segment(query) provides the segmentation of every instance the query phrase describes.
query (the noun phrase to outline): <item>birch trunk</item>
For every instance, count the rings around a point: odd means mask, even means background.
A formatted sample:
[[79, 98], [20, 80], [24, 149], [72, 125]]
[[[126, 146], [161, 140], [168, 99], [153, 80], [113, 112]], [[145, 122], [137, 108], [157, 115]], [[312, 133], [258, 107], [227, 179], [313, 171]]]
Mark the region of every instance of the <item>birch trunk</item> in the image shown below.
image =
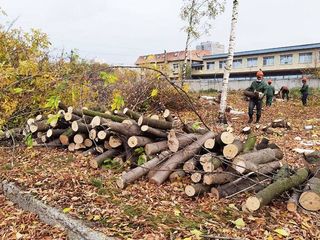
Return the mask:
[[221, 99], [219, 113], [219, 121], [223, 123], [226, 123], [226, 118], [225, 113], [227, 105], [228, 82], [229, 80], [230, 72], [232, 68], [234, 52], [236, 36], [236, 27], [238, 19], [238, 7], [239, 3], [238, 0], [233, 0], [233, 9], [232, 14], [231, 29], [229, 41], [229, 45], [227, 62], [224, 70], [224, 74], [222, 88]]

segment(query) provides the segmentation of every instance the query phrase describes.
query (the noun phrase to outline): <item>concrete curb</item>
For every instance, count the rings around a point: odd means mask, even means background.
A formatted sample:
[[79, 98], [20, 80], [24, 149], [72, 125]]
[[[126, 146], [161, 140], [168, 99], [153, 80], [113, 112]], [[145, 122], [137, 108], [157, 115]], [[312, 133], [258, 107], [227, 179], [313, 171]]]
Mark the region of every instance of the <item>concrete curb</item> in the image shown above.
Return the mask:
[[2, 190], [4, 195], [11, 201], [17, 204], [21, 208], [27, 211], [37, 214], [43, 222], [52, 226], [58, 226], [67, 231], [69, 239], [78, 240], [113, 240], [115, 238], [109, 237], [102, 233], [94, 230], [86, 226], [82, 221], [73, 219], [73, 218], [54, 208], [47, 205], [40, 201], [36, 199], [29, 193], [20, 190], [14, 183], [6, 181], [0, 182], [0, 190]]

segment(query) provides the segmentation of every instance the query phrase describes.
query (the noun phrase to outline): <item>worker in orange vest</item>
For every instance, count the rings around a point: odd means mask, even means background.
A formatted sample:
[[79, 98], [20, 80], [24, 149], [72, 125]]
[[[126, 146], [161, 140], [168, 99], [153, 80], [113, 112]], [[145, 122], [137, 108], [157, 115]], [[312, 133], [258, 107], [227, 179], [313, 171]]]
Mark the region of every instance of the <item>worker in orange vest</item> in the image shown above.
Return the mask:
[[263, 80], [264, 74], [260, 69], [256, 74], [257, 79], [251, 83], [250, 87], [245, 90], [249, 91], [254, 93], [252, 95], [250, 98], [249, 105], [249, 109], [248, 113], [249, 117], [248, 123], [252, 123], [253, 119], [253, 111], [255, 107], [257, 112], [256, 115], [256, 123], [259, 123], [260, 117], [261, 119], [262, 109], [262, 102], [263, 98], [267, 91], [268, 86], [267, 85]]

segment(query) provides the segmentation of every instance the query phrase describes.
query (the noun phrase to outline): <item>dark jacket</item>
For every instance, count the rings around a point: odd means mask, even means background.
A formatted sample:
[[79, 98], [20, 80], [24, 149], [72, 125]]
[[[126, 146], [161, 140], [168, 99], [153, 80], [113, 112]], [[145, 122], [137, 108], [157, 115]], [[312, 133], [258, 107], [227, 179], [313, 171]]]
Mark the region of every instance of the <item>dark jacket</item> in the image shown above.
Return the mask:
[[308, 92], [309, 88], [307, 84], [303, 84], [303, 85], [300, 90], [301, 94], [303, 95], [308, 94]]
[[274, 96], [275, 92], [275, 90], [274, 86], [271, 85], [267, 85], [267, 90], [266, 95], [269, 96]]

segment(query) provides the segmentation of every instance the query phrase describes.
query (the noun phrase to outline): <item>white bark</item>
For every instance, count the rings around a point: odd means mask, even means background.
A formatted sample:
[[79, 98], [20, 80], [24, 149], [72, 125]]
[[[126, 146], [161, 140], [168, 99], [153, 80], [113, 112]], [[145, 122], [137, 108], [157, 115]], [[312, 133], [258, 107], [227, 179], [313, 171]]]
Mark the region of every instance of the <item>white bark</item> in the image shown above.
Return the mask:
[[219, 113], [219, 117], [220, 121], [225, 121], [225, 111], [227, 106], [227, 102], [228, 84], [230, 73], [232, 69], [234, 52], [236, 36], [236, 26], [238, 19], [238, 7], [239, 3], [238, 0], [233, 0], [233, 9], [232, 14], [231, 29], [229, 41], [228, 57], [224, 71], [224, 75], [223, 80], [221, 97]]

